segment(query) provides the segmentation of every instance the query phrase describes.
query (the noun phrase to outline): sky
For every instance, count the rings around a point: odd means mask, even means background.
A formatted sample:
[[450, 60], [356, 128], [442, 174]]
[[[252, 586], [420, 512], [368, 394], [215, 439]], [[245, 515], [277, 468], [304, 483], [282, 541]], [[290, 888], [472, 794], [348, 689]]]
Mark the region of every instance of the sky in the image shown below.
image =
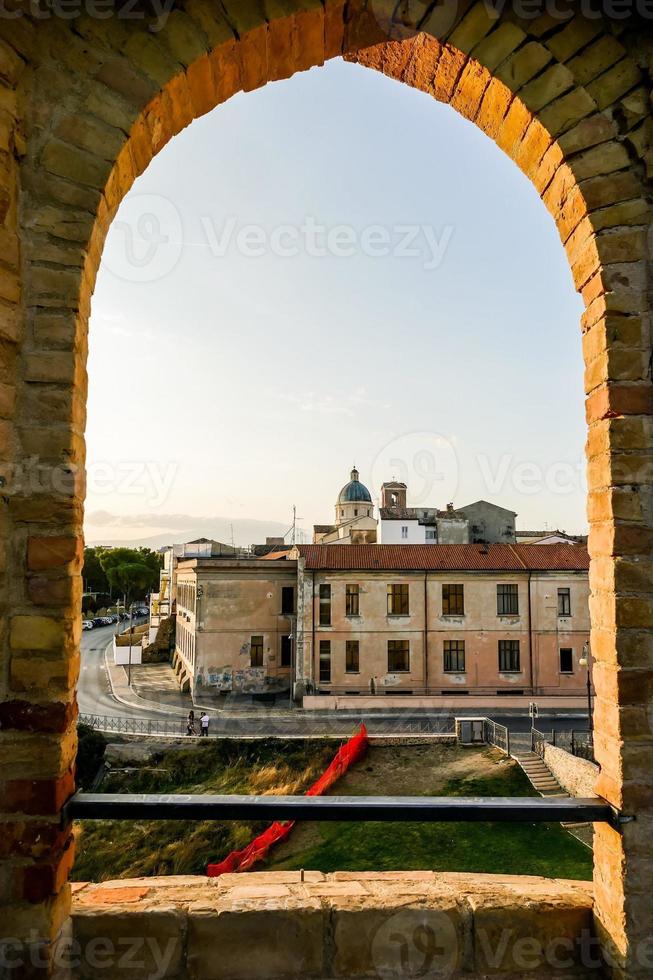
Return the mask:
[[290, 527], [295, 505], [299, 527], [309, 536], [312, 524], [332, 522], [335, 500], [354, 462], [376, 501], [383, 480], [400, 479], [408, 484], [408, 504], [443, 507], [487, 499], [516, 511], [518, 528], [585, 530], [584, 422], [579, 318], [582, 308], [553, 222], [527, 178], [479, 129], [430, 97], [370, 70], [338, 60], [234, 98], [190, 125], [160, 152], [123, 201], [107, 239], [93, 300], [90, 333], [86, 533], [88, 541], [183, 540], [205, 533], [247, 544]]

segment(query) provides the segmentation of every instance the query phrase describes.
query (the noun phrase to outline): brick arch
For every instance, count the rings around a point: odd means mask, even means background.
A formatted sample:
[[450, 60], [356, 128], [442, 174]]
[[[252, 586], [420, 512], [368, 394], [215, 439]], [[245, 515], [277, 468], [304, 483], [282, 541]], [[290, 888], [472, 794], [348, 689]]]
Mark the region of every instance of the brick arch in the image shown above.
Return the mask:
[[[10, 574], [5, 589], [9, 626], [4, 643], [2, 741], [13, 738], [34, 750], [27, 765], [10, 769], [5, 788], [9, 816], [32, 806], [30, 845], [20, 829], [14, 868], [16, 923], [26, 902], [40, 903], [52, 932], [67, 910], [65, 879], [72, 857], [69, 832], [57, 829], [57, 812], [71, 788], [74, 753], [74, 685], [77, 669], [86, 384], [86, 336], [91, 297], [106, 232], [121, 200], [158, 151], [181, 129], [239, 91], [248, 91], [341, 55], [432, 94], [478, 125], [530, 178], [555, 221], [585, 307], [582, 321], [587, 405], [593, 648], [595, 656], [597, 751], [603, 768], [598, 791], [618, 807], [644, 810], [640, 824], [627, 827], [623, 838], [605, 827], [597, 833], [595, 891], [599, 926], [634, 978], [639, 975], [631, 954], [636, 940], [651, 930], [635, 906], [644, 889], [638, 868], [652, 857], [646, 838], [653, 794], [649, 765], [653, 728], [648, 721], [647, 700], [653, 688], [653, 648], [650, 644], [653, 516], [648, 490], [653, 440], [648, 307], [650, 117], [648, 80], [638, 66], [643, 42], [633, 31], [575, 17], [560, 24], [544, 17], [526, 23], [507, 15], [492, 20], [484, 3], [462, 3], [445, 31], [433, 12], [417, 25], [382, 23], [352, 3], [286, 0], [283, 16], [265, 13], [266, 3], [223, 4], [224, 17], [209, 0], [187, 0], [157, 33], [117, 21], [15, 22], [11, 36], [0, 24], [0, 231], [6, 257], [0, 265], [0, 294], [5, 382], [0, 389], [0, 411], [9, 467], [2, 528]], [[10, 464], [22, 456], [39, 457], [37, 472], [17, 481]]]

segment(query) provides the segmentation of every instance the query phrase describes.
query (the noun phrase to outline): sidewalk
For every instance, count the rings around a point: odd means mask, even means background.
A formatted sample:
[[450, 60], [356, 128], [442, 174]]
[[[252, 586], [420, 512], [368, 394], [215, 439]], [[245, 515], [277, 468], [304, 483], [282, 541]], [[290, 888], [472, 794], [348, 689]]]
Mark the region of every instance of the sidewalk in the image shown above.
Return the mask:
[[[183, 704], [173, 705], [159, 701], [153, 701], [142, 697], [129, 686], [127, 676], [127, 668], [115, 664], [110, 653], [111, 645], [110, 643], [105, 650], [104, 656], [106, 669], [113, 697], [122, 704], [138, 711], [162, 712], [179, 717], [185, 716], [192, 705], [189, 697], [177, 693], [179, 697], [185, 697]], [[132, 678], [137, 667], [132, 666]], [[176, 708], [181, 710], [169, 710]]]
[[155, 701], [165, 706], [169, 705], [183, 708], [187, 711], [194, 707], [190, 694], [181, 692], [176, 676], [170, 665], [166, 663], [152, 663], [132, 666], [131, 675], [131, 687], [133, 692], [144, 700]]

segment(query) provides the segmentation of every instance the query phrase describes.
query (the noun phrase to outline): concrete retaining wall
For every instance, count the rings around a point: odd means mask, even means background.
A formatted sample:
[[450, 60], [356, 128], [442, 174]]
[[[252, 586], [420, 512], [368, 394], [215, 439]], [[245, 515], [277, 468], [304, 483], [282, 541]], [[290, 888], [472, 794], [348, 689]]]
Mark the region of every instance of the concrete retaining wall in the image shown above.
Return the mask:
[[577, 797], [589, 797], [596, 796], [596, 781], [600, 771], [597, 765], [586, 760], [575, 756], [565, 750], [547, 743], [545, 748], [544, 761], [563, 788], [571, 795]]
[[[302, 705], [305, 710], [336, 710], [347, 709], [352, 710], [393, 709], [400, 708], [408, 711], [417, 709], [448, 708], [459, 714], [464, 714], [469, 708], [491, 710], [510, 708], [528, 708], [533, 696], [508, 695], [496, 696], [468, 696], [464, 697], [446, 696], [395, 696], [384, 694], [375, 696], [365, 695], [306, 695], [303, 699]], [[587, 708], [587, 697], [559, 696], [536, 697], [540, 709], [551, 708], [562, 710], [574, 710]]]
[[130, 662], [133, 665], [140, 665], [142, 662], [142, 645], [140, 639], [132, 644], [131, 648], [127, 645], [118, 645], [114, 636], [113, 643], [113, 661], [115, 665], [127, 666]]

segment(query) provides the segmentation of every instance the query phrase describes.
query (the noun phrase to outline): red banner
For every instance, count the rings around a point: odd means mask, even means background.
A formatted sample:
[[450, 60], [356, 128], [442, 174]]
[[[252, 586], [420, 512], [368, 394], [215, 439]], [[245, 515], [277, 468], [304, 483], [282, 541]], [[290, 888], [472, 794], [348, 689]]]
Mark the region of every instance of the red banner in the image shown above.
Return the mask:
[[[222, 862], [207, 865], [207, 877], [216, 877], [225, 873], [238, 873], [248, 871], [255, 864], [264, 859], [273, 845], [287, 838], [295, 825], [295, 821], [289, 821], [284, 823], [276, 822], [259, 835], [245, 849], [231, 852]], [[369, 743], [366, 727], [362, 723], [359, 732], [346, 743], [340, 747], [334, 758], [325, 771], [307, 791], [305, 796], [315, 796], [322, 795], [346, 773], [350, 766], [364, 756]]]

